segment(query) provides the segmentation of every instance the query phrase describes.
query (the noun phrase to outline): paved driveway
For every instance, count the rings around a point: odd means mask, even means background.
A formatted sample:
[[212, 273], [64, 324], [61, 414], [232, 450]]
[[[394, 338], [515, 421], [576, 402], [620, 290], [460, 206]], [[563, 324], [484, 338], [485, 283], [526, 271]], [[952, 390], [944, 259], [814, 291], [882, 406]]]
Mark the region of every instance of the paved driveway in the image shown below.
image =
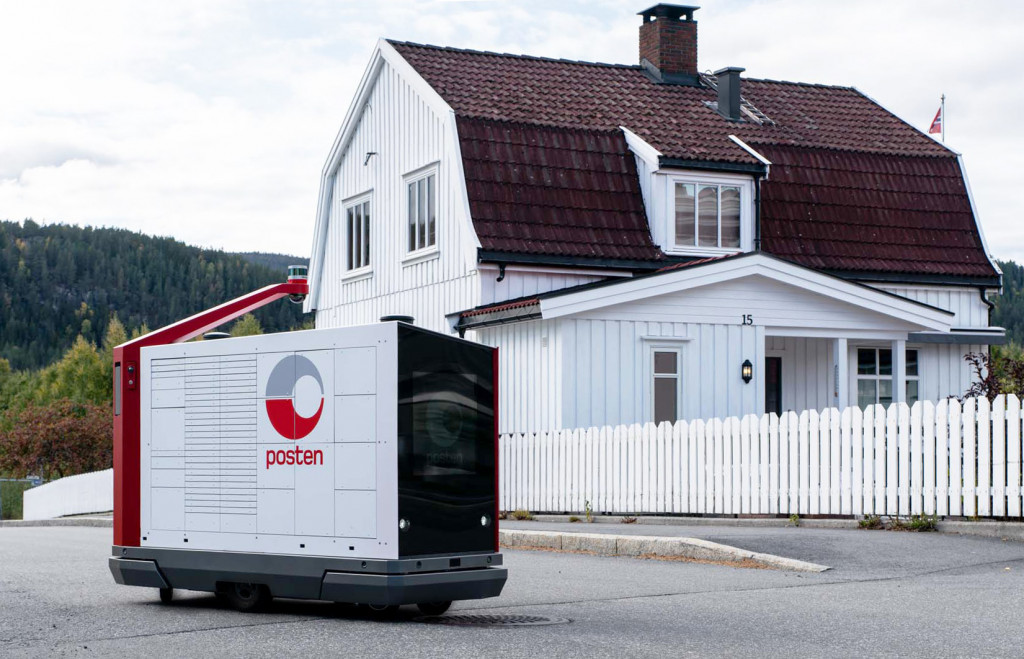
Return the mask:
[[[242, 614], [220, 608], [210, 595], [186, 593], [171, 606], [160, 605], [153, 590], [115, 586], [107, 571], [110, 529], [66, 528], [0, 528], [0, 656], [247, 656], [316, 655], [430, 657], [504, 657], [851, 656], [1021, 656], [1024, 652], [1024, 544], [988, 539], [937, 535], [807, 529], [661, 528], [660, 533], [680, 533], [832, 565], [834, 570], [821, 574], [802, 574], [683, 563], [513, 550], [506, 554], [511, 579], [499, 599], [458, 604], [454, 611], [532, 614], [572, 618], [570, 625], [508, 629], [439, 627], [411, 622], [412, 610], [395, 622], [369, 621], [331, 604], [279, 600], [267, 614]], [[653, 534], [654, 528], [630, 527], [616, 531]], [[594, 526], [580, 530], [608, 532], [611, 528]]]

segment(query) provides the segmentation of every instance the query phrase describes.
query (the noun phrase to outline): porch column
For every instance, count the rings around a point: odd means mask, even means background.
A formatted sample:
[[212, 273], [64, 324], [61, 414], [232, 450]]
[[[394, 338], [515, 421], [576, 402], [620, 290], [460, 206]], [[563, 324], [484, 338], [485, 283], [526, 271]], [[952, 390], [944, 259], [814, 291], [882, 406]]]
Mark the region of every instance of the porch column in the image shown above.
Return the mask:
[[892, 402], [906, 402], [906, 340], [892, 340], [892, 347], [893, 390]]
[[834, 359], [833, 378], [834, 376], [834, 394], [833, 403], [836, 408], [841, 410], [849, 405], [849, 395], [848, 391], [849, 387], [848, 366], [849, 359], [848, 350], [848, 343], [846, 338], [836, 338], [833, 345]]

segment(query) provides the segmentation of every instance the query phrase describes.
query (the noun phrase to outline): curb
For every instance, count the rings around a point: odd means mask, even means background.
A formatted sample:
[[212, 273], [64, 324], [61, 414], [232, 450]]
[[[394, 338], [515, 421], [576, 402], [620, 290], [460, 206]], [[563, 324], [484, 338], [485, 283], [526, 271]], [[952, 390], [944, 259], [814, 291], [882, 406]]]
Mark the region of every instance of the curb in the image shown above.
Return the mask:
[[[667, 526], [710, 526], [772, 528], [794, 526], [787, 518], [769, 517], [686, 517], [664, 516], [637, 516], [636, 525]], [[798, 526], [808, 528], [847, 529], [859, 529], [859, 524], [857, 519], [801, 518]], [[571, 515], [538, 514], [533, 516], [533, 522], [569, 523]], [[595, 515], [592, 519], [594, 524], [621, 524], [622, 515]]]
[[66, 518], [35, 520], [14, 520], [0, 521], [0, 528], [7, 527], [85, 527], [112, 528], [112, 520], [108, 518], [96, 518], [83, 517], [79, 518]]
[[[749, 518], [719, 517], [638, 516], [635, 525], [668, 526], [773, 528], [794, 527], [788, 519], [775, 517], [753, 517]], [[958, 535], [988, 537], [1019, 541], [1024, 541], [1024, 523], [989, 520], [970, 521], [966, 520], [939, 520], [936, 527], [938, 532]], [[811, 518], [800, 517], [799, 527], [840, 530], [860, 530], [859, 521], [855, 519]], [[534, 521], [550, 523], [569, 523], [570, 515], [539, 514], [534, 516]], [[621, 524], [622, 515], [602, 515], [593, 517], [593, 524]], [[581, 520], [577, 525], [586, 525]]]
[[512, 530], [499, 530], [501, 545], [508, 548], [525, 547], [567, 551], [583, 551], [605, 556], [655, 556], [671, 558], [686, 558], [727, 563], [739, 563], [749, 560], [765, 567], [794, 571], [823, 572], [830, 567], [764, 553], [754, 552], [695, 538], [578, 533], [570, 533], [546, 531]]
[[936, 526], [938, 531], [942, 533], [1000, 538], [1006, 540], [1024, 541], [1024, 524], [1016, 522], [980, 521], [939, 521]]

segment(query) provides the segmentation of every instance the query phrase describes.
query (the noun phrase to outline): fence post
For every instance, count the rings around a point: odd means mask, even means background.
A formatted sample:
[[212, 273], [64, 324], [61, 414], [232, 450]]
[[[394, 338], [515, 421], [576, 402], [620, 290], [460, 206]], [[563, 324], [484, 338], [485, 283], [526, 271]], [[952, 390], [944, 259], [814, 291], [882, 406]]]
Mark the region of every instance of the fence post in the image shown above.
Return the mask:
[[978, 397], [977, 402], [977, 480], [978, 516], [986, 517], [991, 514], [991, 477], [992, 455], [991, 418], [991, 405], [986, 397]]
[[874, 468], [874, 405], [869, 405], [864, 410], [862, 420], [862, 427], [863, 433], [861, 458], [863, 465], [863, 484], [861, 508], [861, 514], [868, 515], [874, 512], [875, 473]]
[[962, 514], [963, 509], [962, 490], [962, 458], [963, 454], [962, 435], [961, 403], [955, 399], [950, 399], [947, 410], [949, 433], [949, 487], [948, 491], [949, 509], [949, 514], [958, 516]]
[[910, 513], [920, 515], [923, 511], [922, 501], [923, 491], [923, 460], [922, 431], [923, 427], [922, 414], [922, 405], [921, 401], [916, 401], [910, 409], [910, 433], [911, 437], [910, 468], [910, 480], [911, 484], [910, 495]]
[[1008, 483], [1007, 494], [1008, 500], [1007, 515], [1011, 517], [1020, 517], [1022, 513], [1021, 482], [1021, 408], [1020, 401], [1016, 395], [1010, 393], [1007, 397], [1007, 469]]
[[970, 517], [977, 515], [977, 474], [976, 449], [977, 415], [976, 408], [978, 399], [970, 398], [965, 401], [963, 408], [962, 420], [963, 424], [962, 488], [963, 508], [963, 514]]
[[830, 408], [830, 445], [831, 449], [830, 460], [830, 514], [838, 514], [842, 513], [841, 500], [841, 492], [843, 484], [842, 470], [843, 433], [841, 429], [842, 420], [840, 411], [836, 408]]
[[947, 400], [941, 400], [935, 407], [935, 490], [934, 494], [935, 506], [934, 513], [943, 516], [949, 514], [949, 502], [948, 498], [950, 473], [949, 466], [949, 419], [948, 408], [949, 404]]
[[820, 445], [819, 432], [821, 420], [817, 411], [812, 409], [808, 413], [809, 473], [809, 504], [808, 508], [809, 514], [816, 515], [820, 513]]
[[771, 418], [770, 414], [765, 414], [760, 417], [758, 424], [758, 470], [759, 494], [756, 512], [763, 514], [769, 513], [770, 507], [770, 451], [769, 447]]
[[1006, 451], [1005, 402], [1005, 396], [999, 394], [992, 403], [992, 497], [993, 501], [992, 514], [997, 517], [1005, 516], [1006, 512], [1005, 490], [1006, 478]]
[[809, 412], [805, 410], [799, 416], [799, 498], [797, 511], [801, 514], [809, 514], [810, 508], [810, 470], [811, 466], [809, 452], [810, 445], [809, 434]]

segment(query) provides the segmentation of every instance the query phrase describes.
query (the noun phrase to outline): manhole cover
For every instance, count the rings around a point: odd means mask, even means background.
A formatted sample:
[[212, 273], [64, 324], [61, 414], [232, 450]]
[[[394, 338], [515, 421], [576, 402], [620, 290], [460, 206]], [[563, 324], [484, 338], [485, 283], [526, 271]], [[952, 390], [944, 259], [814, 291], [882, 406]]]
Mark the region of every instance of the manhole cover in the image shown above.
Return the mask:
[[555, 625], [571, 623], [569, 619], [564, 618], [527, 615], [466, 615], [459, 615], [423, 616], [415, 618], [415, 621], [424, 623], [460, 626], [476, 626], [499, 627]]

